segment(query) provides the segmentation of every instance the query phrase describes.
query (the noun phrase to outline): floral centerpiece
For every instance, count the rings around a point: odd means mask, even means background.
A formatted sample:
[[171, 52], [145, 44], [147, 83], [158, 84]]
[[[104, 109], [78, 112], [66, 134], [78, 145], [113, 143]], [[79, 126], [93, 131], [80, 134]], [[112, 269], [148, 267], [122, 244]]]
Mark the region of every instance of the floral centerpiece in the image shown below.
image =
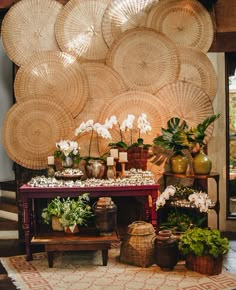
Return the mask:
[[[163, 208], [167, 205], [170, 209], [164, 222], [161, 222], [161, 228], [164, 229], [168, 228], [178, 232], [183, 232], [190, 228], [194, 226], [201, 226], [204, 222], [206, 220], [206, 216], [200, 213], [206, 213], [216, 205], [208, 196], [205, 192], [198, 191], [190, 187], [184, 186], [177, 186], [169, 185], [161, 194], [158, 198], [156, 202], [156, 210]], [[191, 209], [198, 209], [198, 213], [188, 210]]]
[[62, 161], [63, 166], [67, 167], [71, 167], [73, 164], [77, 164], [81, 160], [79, 152], [79, 146], [77, 142], [76, 141], [66, 140], [61, 140], [60, 142], [56, 143], [56, 148], [57, 148], [54, 153], [54, 155], [56, 158], [60, 158]]
[[85, 194], [80, 195], [77, 200], [73, 199], [69, 197], [65, 198], [56, 197], [49, 203], [47, 207], [43, 209], [42, 214], [43, 221], [47, 224], [51, 223], [53, 217], [57, 217], [61, 226], [66, 232], [68, 228], [73, 232], [77, 225], [83, 225], [87, 226], [87, 222], [89, 218], [93, 216], [93, 212], [91, 207], [89, 204], [90, 199], [88, 193], [83, 193]]

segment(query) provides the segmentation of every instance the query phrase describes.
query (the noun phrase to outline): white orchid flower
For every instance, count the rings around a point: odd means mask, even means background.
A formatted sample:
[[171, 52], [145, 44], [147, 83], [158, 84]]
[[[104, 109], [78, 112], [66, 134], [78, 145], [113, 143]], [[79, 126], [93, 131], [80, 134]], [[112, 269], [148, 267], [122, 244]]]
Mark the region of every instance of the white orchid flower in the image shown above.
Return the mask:
[[174, 196], [176, 191], [176, 188], [172, 185], [170, 185], [164, 190], [166, 193], [167, 191], [170, 196]]

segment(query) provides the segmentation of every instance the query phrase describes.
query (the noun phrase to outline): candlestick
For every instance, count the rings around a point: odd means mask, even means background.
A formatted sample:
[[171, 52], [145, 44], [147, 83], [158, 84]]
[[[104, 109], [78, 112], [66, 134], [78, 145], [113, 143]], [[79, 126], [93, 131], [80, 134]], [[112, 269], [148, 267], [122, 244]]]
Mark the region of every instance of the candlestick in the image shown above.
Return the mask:
[[110, 179], [115, 179], [114, 167], [111, 165], [109, 165], [107, 171], [107, 178]]
[[48, 165], [54, 165], [54, 156], [48, 156]]
[[114, 157], [112, 156], [108, 157], [107, 158], [107, 166], [113, 166], [114, 164]]
[[120, 163], [124, 162], [128, 162], [127, 156], [127, 152], [119, 152], [119, 161]]
[[125, 163], [127, 162], [121, 162], [121, 170], [120, 177], [123, 178], [125, 177]]
[[114, 159], [118, 159], [118, 155], [119, 157], [118, 152], [119, 154], [118, 149], [114, 148], [115, 149], [110, 149], [110, 156], [114, 157]]

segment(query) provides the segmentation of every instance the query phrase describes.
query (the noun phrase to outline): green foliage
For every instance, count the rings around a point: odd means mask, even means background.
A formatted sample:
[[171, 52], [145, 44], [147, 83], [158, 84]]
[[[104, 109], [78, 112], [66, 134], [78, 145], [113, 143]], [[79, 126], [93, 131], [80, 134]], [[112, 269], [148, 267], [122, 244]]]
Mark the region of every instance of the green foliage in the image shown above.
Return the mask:
[[65, 198], [56, 197], [49, 203], [47, 207], [43, 209], [42, 214], [43, 221], [47, 224], [50, 224], [53, 215], [59, 218], [59, 221], [63, 227], [75, 225], [87, 225], [87, 220], [93, 216], [93, 212], [89, 203], [89, 193], [85, 193], [79, 196], [77, 200], [73, 199], [69, 197]]
[[226, 254], [229, 250], [229, 242], [227, 238], [223, 238], [219, 230], [214, 230], [199, 228], [194, 228], [188, 230], [180, 236], [179, 245], [179, 250], [185, 255], [190, 254], [194, 254], [198, 256], [209, 255], [213, 256], [215, 258], [219, 257], [218, 256]]
[[188, 125], [187, 125], [186, 121], [182, 121], [178, 118], [176, 117], [172, 117], [167, 123], [167, 129], [161, 128], [162, 133], [163, 134], [159, 136], [155, 138], [154, 137], [153, 143], [156, 145], [160, 145], [165, 148], [167, 149], [171, 149], [175, 152], [178, 152], [183, 150], [184, 149], [189, 149], [190, 144], [189, 143], [187, 136]]

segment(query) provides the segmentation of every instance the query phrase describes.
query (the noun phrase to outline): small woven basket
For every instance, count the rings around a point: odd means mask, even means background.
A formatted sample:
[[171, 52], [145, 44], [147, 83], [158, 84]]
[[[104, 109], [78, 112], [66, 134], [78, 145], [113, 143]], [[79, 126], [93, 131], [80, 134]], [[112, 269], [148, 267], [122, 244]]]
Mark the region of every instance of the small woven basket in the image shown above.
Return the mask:
[[136, 221], [128, 226], [128, 230], [127, 234], [121, 244], [120, 255], [120, 261], [129, 264], [137, 266], [146, 267], [150, 266], [155, 263], [154, 256], [155, 246], [154, 246], [156, 235], [155, 231], [152, 224], [141, 221]]

